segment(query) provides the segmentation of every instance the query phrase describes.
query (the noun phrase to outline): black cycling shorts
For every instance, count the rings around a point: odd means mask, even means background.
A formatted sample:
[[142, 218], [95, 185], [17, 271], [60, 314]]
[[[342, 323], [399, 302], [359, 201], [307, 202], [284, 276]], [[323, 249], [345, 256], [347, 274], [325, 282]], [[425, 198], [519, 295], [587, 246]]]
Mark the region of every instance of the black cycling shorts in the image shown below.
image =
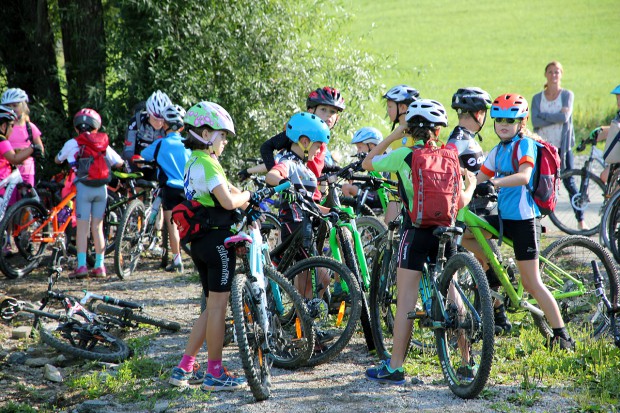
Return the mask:
[[209, 291], [218, 292], [230, 292], [236, 265], [236, 251], [233, 247], [226, 249], [224, 245], [224, 240], [233, 235], [230, 230], [211, 230], [208, 235], [192, 241], [191, 246], [191, 257], [199, 274], [204, 293], [208, 297]]
[[[424, 264], [428, 262], [435, 263], [437, 256], [439, 244], [439, 239], [433, 235], [433, 231], [437, 227], [421, 228], [408, 227], [403, 229], [400, 244], [398, 248], [398, 268], [400, 268], [417, 271], [422, 271]], [[445, 255], [447, 259], [455, 253], [455, 245], [451, 242], [447, 242], [444, 256]]]
[[[540, 219], [533, 218], [525, 220], [511, 220], [503, 219], [503, 236], [512, 240], [514, 249], [515, 258], [517, 261], [532, 260], [538, 258], [539, 252], [539, 242], [541, 234], [541, 226]], [[484, 218], [499, 231], [499, 217], [496, 215], [491, 215]]]
[[185, 194], [183, 188], [174, 188], [166, 186], [163, 186], [161, 192], [162, 202], [162, 206], [164, 211], [169, 211], [179, 204], [185, 200]]

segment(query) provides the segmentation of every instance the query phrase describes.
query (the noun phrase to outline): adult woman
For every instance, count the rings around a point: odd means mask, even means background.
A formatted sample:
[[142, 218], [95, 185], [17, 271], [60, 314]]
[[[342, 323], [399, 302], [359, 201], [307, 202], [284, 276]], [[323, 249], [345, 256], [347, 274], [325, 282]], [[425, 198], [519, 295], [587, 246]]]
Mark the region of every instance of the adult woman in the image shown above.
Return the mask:
[[[547, 80], [543, 91], [535, 95], [532, 100], [531, 111], [531, 116], [534, 132], [558, 148], [562, 162], [562, 170], [573, 168], [573, 156], [572, 149], [575, 144], [572, 113], [574, 95], [570, 90], [561, 88], [561, 81], [563, 73], [563, 68], [560, 62], [552, 61], [545, 68], [545, 76]], [[589, 229], [584, 221], [583, 211], [574, 210], [579, 230]], [[571, 177], [563, 182], [571, 197], [578, 191]]]

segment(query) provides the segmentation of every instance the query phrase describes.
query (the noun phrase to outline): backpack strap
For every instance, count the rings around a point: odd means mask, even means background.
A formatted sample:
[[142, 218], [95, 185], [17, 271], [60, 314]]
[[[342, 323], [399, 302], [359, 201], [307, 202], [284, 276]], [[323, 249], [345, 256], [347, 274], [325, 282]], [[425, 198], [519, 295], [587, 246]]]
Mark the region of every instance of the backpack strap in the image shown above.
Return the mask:
[[159, 164], [157, 160], [160, 149], [162, 142], [163, 138], [159, 139], [159, 142], [156, 143], [156, 147], [154, 153], [154, 160], [156, 165], [159, 166]]
[[32, 143], [33, 143], [33, 136], [32, 129], [30, 124], [31, 123], [27, 121], [26, 124], [27, 133], [29, 141]]

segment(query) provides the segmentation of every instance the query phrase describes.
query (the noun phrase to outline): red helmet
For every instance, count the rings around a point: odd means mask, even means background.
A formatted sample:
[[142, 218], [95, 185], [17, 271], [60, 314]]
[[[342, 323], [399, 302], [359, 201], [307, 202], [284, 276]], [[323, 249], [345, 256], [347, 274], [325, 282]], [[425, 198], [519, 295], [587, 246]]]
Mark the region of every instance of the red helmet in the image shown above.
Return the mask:
[[509, 118], [513, 119], [522, 118], [527, 118], [529, 111], [527, 100], [522, 96], [518, 94], [504, 94], [496, 98], [493, 102], [490, 112], [491, 118]]
[[326, 87], [317, 89], [309, 94], [306, 103], [307, 108], [313, 108], [319, 105], [333, 106], [342, 112], [345, 108], [344, 100], [340, 93], [337, 89], [330, 87], [326, 86]]
[[86, 125], [88, 130], [97, 129], [101, 128], [101, 117], [94, 109], [84, 108], [77, 112], [74, 117], [73, 123], [75, 128], [79, 130], [83, 129]]

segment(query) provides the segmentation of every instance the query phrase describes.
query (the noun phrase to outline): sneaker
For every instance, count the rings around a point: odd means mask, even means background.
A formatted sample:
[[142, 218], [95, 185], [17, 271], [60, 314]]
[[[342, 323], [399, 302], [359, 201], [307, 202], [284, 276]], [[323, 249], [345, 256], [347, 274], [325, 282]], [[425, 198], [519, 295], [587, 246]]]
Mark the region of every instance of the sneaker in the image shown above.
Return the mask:
[[494, 308], [495, 333], [495, 335], [500, 335], [509, 333], [511, 331], [512, 325], [508, 319], [506, 313], [504, 304], [503, 304], [498, 307]]
[[192, 371], [188, 372], [179, 367], [173, 367], [172, 372], [169, 382], [172, 385], [180, 387], [185, 387], [191, 384], [199, 384], [203, 382], [205, 378], [205, 371], [201, 372], [199, 369], [199, 364], [195, 363]]
[[168, 272], [172, 272], [183, 273], [184, 269], [183, 264], [182, 262], [176, 263], [176, 264], [173, 262], [165, 268], [165, 271]]
[[389, 368], [390, 359], [382, 360], [380, 364], [374, 367], [372, 367], [366, 370], [366, 377], [371, 380], [376, 381], [380, 383], [387, 384], [400, 385], [405, 383], [404, 375], [404, 371], [402, 367], [393, 371]]
[[465, 366], [461, 366], [457, 369], [456, 373], [459, 380], [467, 382], [472, 382], [474, 379], [477, 372], [477, 370], [476, 366], [466, 365]]
[[88, 276], [88, 270], [86, 266], [79, 266], [74, 272], [69, 274], [69, 278], [72, 279], [82, 279]]
[[95, 278], [107, 278], [106, 270], [104, 266], [96, 268], [95, 268], [90, 271], [90, 277]]
[[334, 340], [335, 336], [332, 332], [326, 331], [321, 330], [317, 329], [315, 335], [316, 333], [316, 339], [317, 343], [322, 344], [324, 344]]
[[226, 368], [222, 368], [222, 373], [219, 377], [215, 377], [211, 374], [207, 373], [201, 386], [201, 390], [206, 391], [231, 391], [239, 389], [245, 387], [247, 383], [244, 377], [237, 377], [229, 373]]
[[556, 348], [556, 347], [562, 350], [566, 350], [573, 351], [575, 350], [575, 342], [572, 338], [566, 339], [562, 337], [558, 336], [551, 338], [550, 347], [551, 349]]

